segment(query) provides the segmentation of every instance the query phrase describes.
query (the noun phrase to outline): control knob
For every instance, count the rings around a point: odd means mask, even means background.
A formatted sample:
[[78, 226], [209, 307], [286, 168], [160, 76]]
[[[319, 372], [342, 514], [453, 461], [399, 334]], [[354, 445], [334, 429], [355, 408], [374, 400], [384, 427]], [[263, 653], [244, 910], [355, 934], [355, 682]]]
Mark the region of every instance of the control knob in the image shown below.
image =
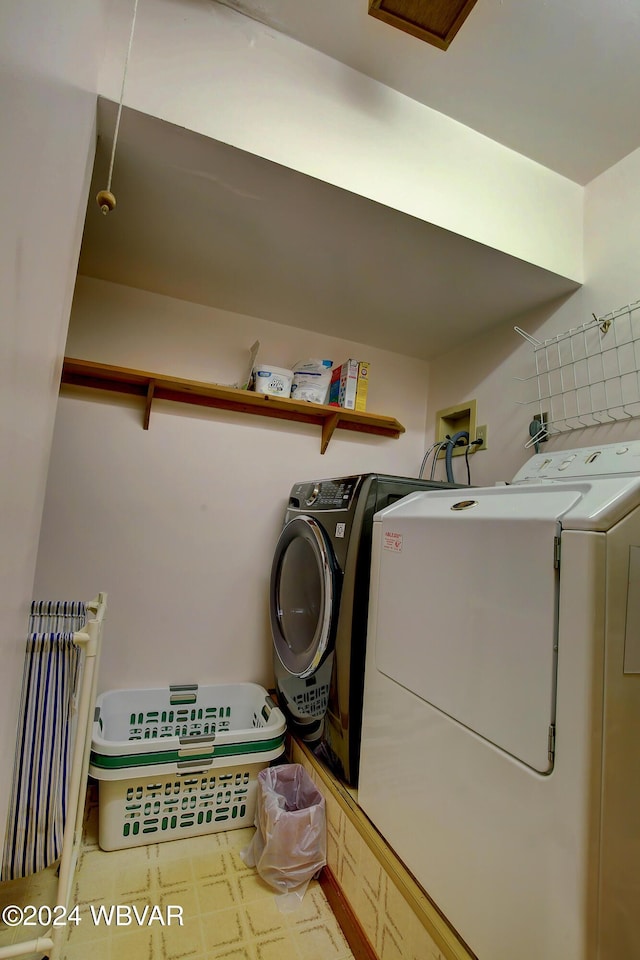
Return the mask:
[[313, 505], [317, 499], [320, 493], [321, 488], [320, 484], [315, 484], [313, 489], [309, 497], [305, 501], [307, 506]]

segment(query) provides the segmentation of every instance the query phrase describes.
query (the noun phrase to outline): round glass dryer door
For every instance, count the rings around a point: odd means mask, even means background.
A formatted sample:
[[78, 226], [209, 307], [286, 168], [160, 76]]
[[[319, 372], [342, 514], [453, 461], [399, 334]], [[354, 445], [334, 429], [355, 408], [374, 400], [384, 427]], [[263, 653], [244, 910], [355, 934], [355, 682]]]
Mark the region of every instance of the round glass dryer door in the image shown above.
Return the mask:
[[286, 523], [277, 543], [271, 571], [270, 598], [270, 616], [273, 642], [277, 654], [284, 667], [292, 674], [302, 678], [310, 676], [317, 670], [325, 656], [332, 640], [339, 599], [339, 572], [330, 542], [322, 526], [312, 517], [302, 515]]

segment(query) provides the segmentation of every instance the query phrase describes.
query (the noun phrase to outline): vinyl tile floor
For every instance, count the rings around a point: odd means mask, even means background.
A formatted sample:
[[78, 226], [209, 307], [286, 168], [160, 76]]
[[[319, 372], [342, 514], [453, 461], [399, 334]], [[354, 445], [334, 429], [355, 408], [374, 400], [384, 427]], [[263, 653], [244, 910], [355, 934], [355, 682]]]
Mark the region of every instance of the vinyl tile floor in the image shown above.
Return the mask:
[[[255, 830], [250, 828], [110, 852], [100, 851], [97, 840], [97, 803], [90, 802], [72, 900], [79, 907], [80, 924], [70, 924], [61, 953], [62, 960], [263, 960], [353, 960], [353, 955], [318, 882], [312, 880], [299, 907], [287, 913], [280, 910], [272, 889], [240, 858], [240, 851], [247, 847]], [[141, 919], [147, 906], [146, 919], [140, 924], [132, 911], [134, 904]], [[121, 905], [120, 923], [116, 926], [117, 906]], [[111, 908], [111, 925], [105, 922]]]

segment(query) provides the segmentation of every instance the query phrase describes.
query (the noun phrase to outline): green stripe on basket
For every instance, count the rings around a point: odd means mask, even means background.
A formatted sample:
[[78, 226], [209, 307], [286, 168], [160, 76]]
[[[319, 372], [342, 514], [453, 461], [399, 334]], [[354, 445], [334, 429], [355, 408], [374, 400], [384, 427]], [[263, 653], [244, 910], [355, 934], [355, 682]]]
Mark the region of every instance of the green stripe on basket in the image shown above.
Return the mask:
[[95, 768], [104, 769], [124, 769], [132, 767], [175, 762], [217, 759], [224, 757], [229, 757], [263, 753], [278, 749], [284, 742], [284, 733], [280, 736], [269, 740], [239, 744], [216, 745], [214, 752], [191, 753], [187, 756], [181, 756], [179, 751], [167, 751], [151, 753], [110, 756], [97, 753], [92, 750], [90, 756], [90, 762]]

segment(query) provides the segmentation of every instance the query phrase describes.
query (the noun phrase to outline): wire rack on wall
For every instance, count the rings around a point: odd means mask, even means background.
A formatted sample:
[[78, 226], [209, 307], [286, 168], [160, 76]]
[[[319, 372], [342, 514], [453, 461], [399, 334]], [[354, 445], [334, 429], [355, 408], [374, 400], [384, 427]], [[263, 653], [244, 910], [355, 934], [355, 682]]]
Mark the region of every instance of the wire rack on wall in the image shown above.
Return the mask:
[[640, 309], [640, 300], [606, 315], [598, 317], [548, 340], [540, 341], [518, 327], [513, 328], [533, 347], [535, 373], [526, 378], [515, 378], [530, 385], [531, 398], [518, 402], [535, 406], [534, 418], [540, 422], [542, 428], [527, 442], [530, 446], [552, 434], [640, 416], [640, 358], [639, 353], [640, 327], [634, 314]]

